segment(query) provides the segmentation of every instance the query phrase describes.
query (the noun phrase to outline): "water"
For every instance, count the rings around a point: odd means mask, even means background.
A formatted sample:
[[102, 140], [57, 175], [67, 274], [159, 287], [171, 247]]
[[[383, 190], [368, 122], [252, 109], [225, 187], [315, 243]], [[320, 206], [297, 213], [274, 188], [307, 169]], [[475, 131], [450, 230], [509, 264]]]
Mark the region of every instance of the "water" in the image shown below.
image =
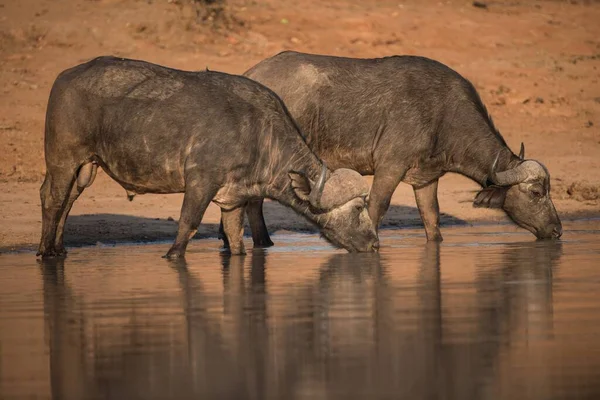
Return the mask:
[[0, 399], [15, 399], [501, 399], [591, 399], [600, 397], [600, 222], [570, 223], [561, 242], [541, 242], [511, 227], [445, 228], [443, 245], [425, 244], [422, 231], [383, 231], [381, 253], [354, 255], [333, 249], [314, 235], [275, 235], [276, 248], [251, 251], [244, 257], [229, 257], [218, 251], [218, 240], [192, 241], [185, 261], [171, 262], [161, 259], [169, 244], [72, 249], [67, 260], [37, 263], [32, 253], [0, 255]]

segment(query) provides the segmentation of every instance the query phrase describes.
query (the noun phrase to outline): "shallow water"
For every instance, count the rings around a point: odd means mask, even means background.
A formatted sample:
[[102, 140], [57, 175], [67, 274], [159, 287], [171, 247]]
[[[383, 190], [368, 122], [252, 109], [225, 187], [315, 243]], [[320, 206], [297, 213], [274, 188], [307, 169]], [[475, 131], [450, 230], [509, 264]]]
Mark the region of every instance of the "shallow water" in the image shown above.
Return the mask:
[[37, 263], [32, 253], [0, 254], [0, 398], [109, 399], [354, 399], [530, 399], [600, 399], [600, 221], [567, 224], [563, 241], [533, 241], [531, 235], [507, 226], [445, 228], [443, 245], [425, 244], [422, 230], [383, 231], [381, 253], [354, 255], [333, 249], [315, 235], [275, 235], [276, 248], [251, 251], [244, 257], [229, 257], [220, 252], [218, 240], [192, 241], [185, 262], [170, 262], [160, 258], [170, 244], [72, 249], [67, 260]]

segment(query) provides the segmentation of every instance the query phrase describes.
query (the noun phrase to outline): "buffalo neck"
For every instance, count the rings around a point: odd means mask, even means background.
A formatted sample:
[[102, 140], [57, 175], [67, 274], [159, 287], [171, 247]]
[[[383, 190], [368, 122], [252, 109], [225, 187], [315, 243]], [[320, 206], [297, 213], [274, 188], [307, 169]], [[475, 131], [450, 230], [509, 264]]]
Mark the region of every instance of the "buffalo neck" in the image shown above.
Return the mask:
[[494, 162], [498, 155], [497, 171], [502, 171], [515, 167], [519, 162], [519, 158], [512, 152], [498, 135], [493, 134], [489, 136], [461, 146], [454, 146], [455, 151], [447, 155], [447, 170], [451, 172], [455, 172], [470, 178], [483, 186], [490, 184], [489, 175]]
[[291, 136], [282, 141], [271, 141], [271, 146], [270, 150], [271, 156], [268, 165], [260, 166], [271, 171], [269, 182], [262, 190], [262, 196], [270, 198], [290, 207], [313, 222], [317, 222], [318, 216], [312, 213], [308, 202], [299, 199], [292, 188], [289, 173], [293, 171], [303, 173], [313, 182], [317, 182], [322, 170], [323, 163], [309, 148], [299, 134], [286, 136]]

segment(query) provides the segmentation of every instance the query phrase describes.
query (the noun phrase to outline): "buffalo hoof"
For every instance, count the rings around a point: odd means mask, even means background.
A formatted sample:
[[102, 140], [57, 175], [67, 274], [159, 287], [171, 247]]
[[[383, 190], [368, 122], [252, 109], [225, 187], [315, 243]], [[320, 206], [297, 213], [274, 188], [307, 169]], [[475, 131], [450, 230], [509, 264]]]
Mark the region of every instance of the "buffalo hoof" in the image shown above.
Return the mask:
[[162, 258], [170, 260], [184, 259], [184, 254], [178, 253], [168, 253], [162, 256]]
[[57, 254], [60, 254], [62, 256], [66, 256], [67, 252], [67, 251], [64, 246], [57, 246], [56, 249]]
[[171, 248], [162, 258], [173, 260], [184, 258], [186, 252], [179, 249], [177, 249]]
[[228, 239], [223, 235], [219, 234], [218, 237], [218, 239], [223, 241], [222, 249], [229, 249], [230, 247], [230, 245]]
[[66, 257], [67, 252], [64, 248], [60, 249], [51, 248], [47, 249], [44, 249], [37, 252], [36, 256], [39, 257], [41, 256], [42, 259], [53, 258]]
[[431, 235], [429, 235], [427, 237], [427, 241], [430, 242], [442, 242], [443, 240], [443, 238], [441, 234], [439, 233]]
[[246, 252], [244, 248], [239, 249], [235, 249], [229, 248], [227, 252], [231, 255], [233, 256], [246, 255]]
[[269, 239], [259, 239], [261, 240], [254, 241], [254, 248], [266, 248], [274, 246], [274, 243]]

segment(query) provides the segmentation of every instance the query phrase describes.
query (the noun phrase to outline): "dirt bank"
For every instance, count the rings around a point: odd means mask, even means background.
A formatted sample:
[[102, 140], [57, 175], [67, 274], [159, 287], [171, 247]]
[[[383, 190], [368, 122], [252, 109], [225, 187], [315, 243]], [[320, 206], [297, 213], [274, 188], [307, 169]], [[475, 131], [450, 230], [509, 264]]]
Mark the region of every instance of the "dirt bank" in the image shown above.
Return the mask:
[[[104, 53], [142, 59], [182, 69], [213, 69], [239, 74], [262, 59], [285, 49], [359, 57], [371, 57], [395, 54], [416, 54], [431, 57], [446, 63], [474, 82], [504, 137], [514, 150], [524, 140], [528, 156], [543, 161], [552, 173], [552, 193], [561, 215], [600, 215], [600, 38], [600, 3], [580, 1], [493, 1], [485, 10], [465, 1], [301, 1], [229, 1], [228, 16], [214, 30], [208, 22], [201, 23], [185, 1], [88, 0], [40, 1], [36, 0], [0, 1], [0, 248], [33, 247], [38, 240], [41, 223], [38, 191], [45, 170], [43, 158], [43, 120], [50, 87], [57, 74], [64, 69]], [[182, 196], [139, 196], [131, 203], [126, 200], [125, 192], [103, 174], [75, 205], [68, 225], [67, 244], [172, 239], [178, 217]], [[502, 220], [502, 215], [496, 211], [471, 209], [470, 201], [477, 186], [460, 176], [441, 179], [440, 198], [445, 223]], [[415, 225], [419, 221], [410, 187], [401, 184], [393, 199], [393, 206], [384, 223], [388, 226]], [[268, 225], [275, 230], [293, 230], [309, 228], [304, 221], [277, 204], [267, 205]], [[210, 206], [199, 236], [214, 235], [219, 216], [218, 208]]]

